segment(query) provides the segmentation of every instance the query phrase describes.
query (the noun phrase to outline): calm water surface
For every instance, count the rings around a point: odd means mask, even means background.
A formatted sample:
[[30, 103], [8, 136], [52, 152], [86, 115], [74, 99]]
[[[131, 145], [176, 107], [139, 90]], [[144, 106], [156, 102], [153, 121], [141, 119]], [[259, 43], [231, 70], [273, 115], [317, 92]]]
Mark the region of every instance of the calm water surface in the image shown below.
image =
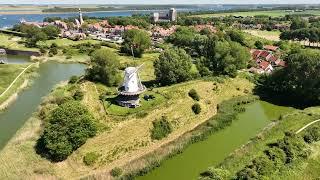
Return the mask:
[[27, 120], [31, 117], [32, 113], [36, 111], [37, 108], [41, 102], [43, 97], [50, 93], [54, 86], [61, 81], [67, 80], [73, 75], [80, 75], [84, 73], [85, 65], [79, 64], [61, 64], [54, 62], [47, 62], [40, 65], [38, 72], [40, 76], [36, 77], [33, 81], [33, 85], [20, 93], [18, 98], [8, 109], [3, 112], [0, 112], [0, 151], [8, 141], [25, 122]]
[[183, 153], [165, 161], [163, 163], [160, 167], [152, 171], [148, 174], [142, 177], [136, 178], [140, 180], [193, 180], [197, 179], [199, 174], [210, 166], [214, 166], [220, 163], [231, 153], [236, 149], [247, 142], [266, 126], [270, 121], [270, 120], [278, 118], [280, 114], [291, 110], [291, 108], [276, 106], [262, 101], [258, 101], [247, 106], [245, 112], [238, 115], [238, 120], [234, 121], [231, 126], [210, 136], [207, 140], [190, 145]]
[[30, 58], [29, 56], [17, 55], [7, 55], [6, 54], [5, 59], [8, 64], [21, 64], [30, 63]]

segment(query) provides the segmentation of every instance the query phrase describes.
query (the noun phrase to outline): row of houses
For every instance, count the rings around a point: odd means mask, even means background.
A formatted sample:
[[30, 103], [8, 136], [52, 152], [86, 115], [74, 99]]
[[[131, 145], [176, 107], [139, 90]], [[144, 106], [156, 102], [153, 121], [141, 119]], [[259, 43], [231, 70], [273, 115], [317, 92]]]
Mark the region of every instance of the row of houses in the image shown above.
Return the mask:
[[252, 67], [248, 70], [251, 72], [260, 74], [265, 73], [269, 74], [270, 73], [277, 67], [285, 67], [286, 65], [285, 61], [284, 61], [279, 58], [280, 56], [278, 52], [279, 47], [275, 46], [267, 45], [266, 47], [265, 45], [263, 50], [255, 49], [251, 49], [250, 51], [252, 58], [252, 60], [256, 63], [256, 67]]

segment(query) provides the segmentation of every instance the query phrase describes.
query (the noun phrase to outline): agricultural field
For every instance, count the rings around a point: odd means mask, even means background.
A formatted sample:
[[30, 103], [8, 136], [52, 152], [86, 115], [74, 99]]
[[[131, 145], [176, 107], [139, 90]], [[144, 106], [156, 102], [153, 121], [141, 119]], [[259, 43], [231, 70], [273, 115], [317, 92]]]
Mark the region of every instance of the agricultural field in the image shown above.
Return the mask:
[[[98, 135], [88, 141], [71, 155], [67, 160], [57, 163], [53, 163], [37, 154], [35, 151], [34, 146], [41, 132], [41, 121], [39, 117], [35, 115], [23, 126], [0, 153], [0, 178], [17, 178], [22, 176], [33, 179], [36, 178], [50, 178], [55, 177], [67, 179], [74, 178], [80, 178], [89, 174], [102, 178], [108, 178], [110, 174], [102, 172], [107, 172], [116, 167], [121, 167], [133, 160], [137, 159], [174, 140], [207, 120], [216, 113], [217, 104], [225, 100], [238, 96], [242, 96], [251, 93], [254, 85], [245, 79], [239, 78], [230, 79], [228, 78], [221, 78], [218, 80], [195, 80], [170, 86], [150, 88], [144, 93], [154, 95], [155, 99], [148, 101], [142, 102], [145, 106], [142, 113], [133, 111], [124, 113], [122, 107], [113, 105], [112, 110], [113, 113], [108, 113], [109, 109], [105, 107], [105, 100], [101, 100], [101, 95], [107, 92], [114, 93], [117, 89], [107, 87], [101, 84], [85, 81], [75, 84], [62, 85], [56, 88], [43, 102], [39, 114], [45, 114], [57, 105], [54, 102], [63, 97], [71, 96], [74, 89], [80, 89], [84, 94], [81, 103], [86, 106], [92, 113], [99, 123], [99, 131]], [[173, 132], [167, 137], [161, 140], [152, 140], [150, 136], [150, 131], [153, 121], [163, 116], [167, 116], [173, 128]], [[157, 58], [159, 54], [144, 54], [143, 58], [139, 59], [135, 59], [135, 64], [145, 63], [140, 75], [143, 81], [151, 81], [155, 79], [153, 65], [153, 61]], [[199, 103], [202, 110], [198, 115], [194, 114], [191, 108], [195, 101], [189, 97], [188, 92], [192, 89], [196, 89], [200, 97]], [[96, 154], [96, 161], [90, 166], [84, 164], [83, 159], [89, 154]], [[119, 55], [121, 63], [125, 66], [130, 62], [131, 57]]]
[[278, 31], [269, 31], [263, 30], [265, 31], [259, 30], [245, 30], [243, 31], [257, 37], [266, 39], [272, 41], [279, 41], [280, 39], [280, 33], [282, 32]]
[[268, 11], [256, 11], [240, 12], [224, 13], [206, 14], [198, 15], [194, 15], [194, 17], [201, 17], [205, 18], [212, 17], [230, 16], [244, 16], [242, 17], [251, 16], [258, 16], [262, 15], [266, 16], [277, 17], [294, 14], [310, 14], [318, 16], [320, 16], [320, 10], [308, 10], [301, 12], [287, 12], [283, 10], [272, 10]]

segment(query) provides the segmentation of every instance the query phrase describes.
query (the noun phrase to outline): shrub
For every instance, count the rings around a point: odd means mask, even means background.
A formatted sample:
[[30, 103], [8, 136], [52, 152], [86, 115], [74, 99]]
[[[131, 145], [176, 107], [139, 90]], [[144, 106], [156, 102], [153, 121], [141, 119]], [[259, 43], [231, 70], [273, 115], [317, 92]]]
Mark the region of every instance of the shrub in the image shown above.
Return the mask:
[[94, 152], [90, 152], [86, 154], [83, 158], [83, 162], [88, 166], [92, 165], [96, 162], [100, 155]]
[[118, 167], [114, 168], [113, 168], [110, 173], [111, 173], [111, 176], [115, 177], [119, 177], [122, 173], [122, 169]]
[[203, 180], [207, 179], [214, 180], [223, 180], [228, 179], [228, 177], [230, 174], [231, 173], [227, 170], [216, 168], [210, 168], [212, 167], [208, 168], [209, 169], [205, 171], [200, 174], [200, 178], [198, 179], [202, 180], [203, 178]]
[[159, 120], [153, 121], [153, 129], [151, 131], [151, 138], [154, 139], [159, 140], [168, 136], [172, 131], [172, 127], [170, 123], [168, 121], [166, 116], [161, 116], [163, 117]]
[[192, 109], [195, 114], [199, 114], [201, 111], [201, 107], [199, 103], [195, 103], [192, 107]]
[[37, 142], [36, 149], [38, 153], [51, 160], [55, 162], [63, 161], [75, 150], [85, 143], [88, 138], [95, 136], [97, 129], [94, 118], [87, 109], [87, 108], [76, 101], [71, 101], [63, 104], [51, 112], [47, 123], [44, 128], [44, 130]]
[[73, 97], [75, 100], [80, 101], [83, 99], [84, 95], [84, 94], [81, 90], [77, 90], [74, 94]]
[[191, 89], [188, 94], [193, 100], [199, 101], [200, 99], [200, 97], [195, 89]]
[[69, 83], [72, 84], [76, 83], [79, 79], [79, 77], [77, 76], [71, 76], [70, 80], [69, 78]]
[[308, 143], [312, 143], [320, 140], [320, 127], [316, 126], [314, 127], [310, 127], [310, 128], [306, 130], [305, 134], [303, 136], [304, 141]]
[[257, 49], [263, 49], [263, 43], [260, 41], [256, 41], [254, 45], [255, 45]]

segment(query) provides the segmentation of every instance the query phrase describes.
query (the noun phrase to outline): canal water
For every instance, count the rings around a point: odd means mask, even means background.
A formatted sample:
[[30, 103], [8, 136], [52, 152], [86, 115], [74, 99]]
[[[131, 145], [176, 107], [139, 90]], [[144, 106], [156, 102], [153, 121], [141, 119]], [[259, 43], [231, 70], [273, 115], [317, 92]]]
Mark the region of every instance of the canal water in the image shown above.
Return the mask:
[[11, 64], [21, 64], [30, 63], [30, 58], [29, 56], [19, 55], [6, 55], [5, 57], [6, 63]]
[[40, 64], [38, 71], [39, 76], [33, 79], [32, 85], [28, 88], [20, 93], [18, 98], [8, 109], [3, 112], [0, 112], [0, 150], [4, 147], [6, 143], [10, 140], [20, 127], [24, 124], [26, 120], [32, 116], [32, 113], [34, 113], [41, 102], [43, 97], [50, 93], [54, 86], [60, 82], [69, 79], [73, 75], [80, 75], [84, 73], [85, 65], [79, 64], [62, 64], [54, 62], [48, 62]]
[[262, 101], [258, 101], [247, 106], [245, 112], [238, 115], [238, 119], [232, 123], [232, 125], [212, 135], [206, 140], [191, 145], [181, 154], [175, 156], [163, 162], [160, 167], [152, 171], [148, 175], [136, 178], [139, 180], [194, 180], [198, 179], [199, 174], [205, 170], [210, 166], [215, 166], [222, 162], [226, 157], [236, 149], [247, 142], [265, 127], [269, 124], [271, 120], [279, 118], [280, 114], [293, 110], [291, 108], [278, 106]]

